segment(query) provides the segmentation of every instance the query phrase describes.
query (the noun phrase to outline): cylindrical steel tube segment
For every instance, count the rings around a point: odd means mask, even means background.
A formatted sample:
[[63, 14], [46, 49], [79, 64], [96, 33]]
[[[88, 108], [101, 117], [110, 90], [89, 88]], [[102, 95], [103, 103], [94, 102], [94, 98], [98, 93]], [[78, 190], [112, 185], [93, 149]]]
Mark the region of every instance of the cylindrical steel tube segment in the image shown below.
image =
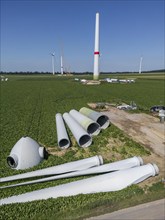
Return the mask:
[[84, 107], [83, 107], [78, 111], [81, 113], [85, 115], [91, 119], [95, 121], [99, 124], [102, 129], [106, 129], [110, 124], [110, 120], [109, 120], [108, 116], [105, 115], [99, 112], [97, 112], [91, 109]]
[[58, 146], [63, 149], [65, 149], [69, 147], [70, 145], [70, 141], [66, 130], [62, 116], [59, 112], [57, 115], [56, 113], [56, 128], [57, 132]]
[[91, 137], [77, 121], [68, 113], [64, 113], [63, 116], [64, 119], [66, 123], [70, 129], [77, 142], [80, 147], [86, 147], [90, 146], [92, 142], [92, 138]]
[[100, 133], [100, 129], [101, 129], [99, 124], [94, 121], [86, 116], [77, 111], [73, 109], [68, 113], [88, 132], [88, 134], [93, 135], [98, 135]]

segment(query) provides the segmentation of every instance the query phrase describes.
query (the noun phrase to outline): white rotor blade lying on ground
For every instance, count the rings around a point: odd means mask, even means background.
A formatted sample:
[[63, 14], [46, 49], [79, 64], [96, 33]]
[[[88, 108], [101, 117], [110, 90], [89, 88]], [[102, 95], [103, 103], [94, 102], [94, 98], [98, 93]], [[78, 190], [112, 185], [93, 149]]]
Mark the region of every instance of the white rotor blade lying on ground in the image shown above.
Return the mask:
[[29, 202], [39, 200], [45, 200], [50, 198], [54, 198], [71, 196], [81, 194], [89, 194], [94, 193], [105, 192], [116, 191], [121, 190], [133, 184], [139, 183], [140, 182], [152, 176], [154, 176], [159, 173], [159, 171], [158, 167], [154, 164], [149, 164], [141, 166], [132, 168], [131, 168], [124, 170], [118, 171], [111, 173], [101, 175], [94, 177], [89, 178], [60, 185], [43, 189], [30, 192], [19, 195], [1, 199], [1, 205], [5, 204]]
[[96, 156], [80, 160], [66, 163], [64, 164], [59, 165], [46, 168], [34, 171], [21, 174], [11, 176], [2, 178], [0, 180], [1, 183], [15, 180], [24, 179], [34, 177], [50, 175], [54, 175], [66, 173], [87, 169], [92, 167], [102, 165], [103, 163], [103, 161], [102, 156], [98, 155], [100, 156]]
[[78, 176], [94, 174], [111, 172], [114, 171], [126, 169], [138, 166], [143, 165], [143, 161], [141, 157], [132, 157], [134, 158], [130, 158], [123, 160], [107, 164], [99, 166], [100, 167], [93, 167], [85, 170], [77, 171], [60, 175], [53, 176], [36, 180], [15, 184], [0, 187], [0, 189], [4, 188], [8, 188], [12, 187], [25, 185], [38, 183], [55, 180], [65, 178], [75, 177]]

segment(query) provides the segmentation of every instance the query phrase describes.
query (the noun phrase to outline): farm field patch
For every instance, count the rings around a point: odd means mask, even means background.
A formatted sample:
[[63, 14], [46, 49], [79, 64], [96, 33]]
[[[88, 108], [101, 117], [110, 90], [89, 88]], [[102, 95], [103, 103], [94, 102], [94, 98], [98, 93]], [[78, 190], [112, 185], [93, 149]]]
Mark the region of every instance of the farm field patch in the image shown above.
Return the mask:
[[[69, 149], [62, 151], [57, 147], [57, 141], [55, 119], [55, 114], [59, 112], [62, 113], [67, 112], [73, 109], [77, 110], [91, 102], [114, 102], [118, 103], [122, 102], [129, 103], [134, 100], [140, 109], [137, 111], [148, 113], [151, 106], [160, 104], [164, 105], [164, 82], [162, 78], [155, 78], [154, 80], [146, 79], [137, 79], [135, 84], [113, 84], [103, 83], [99, 85], [91, 86], [87, 86], [74, 81], [74, 77], [32, 76], [9, 76], [9, 82], [1, 82], [1, 144], [1, 168], [0, 166], [1, 177], [26, 172], [13, 170], [6, 164], [6, 159], [15, 143], [23, 136], [29, 136], [47, 148], [51, 153], [48, 160], [43, 161], [40, 165], [28, 170], [29, 171], [47, 167], [67, 162], [92, 156], [99, 154], [103, 156], [105, 163], [122, 159], [134, 156], [139, 156], [146, 158], [152, 154], [149, 150], [139, 143], [134, 141], [113, 124], [107, 129], [103, 131], [97, 136], [93, 138], [93, 143], [89, 148], [83, 149], [76, 144], [69, 130], [68, 131], [73, 143]], [[70, 209], [70, 216], [78, 219], [86, 213], [90, 213], [91, 209], [95, 210], [101, 208], [105, 211], [108, 203], [111, 208], [112, 200], [115, 205], [118, 198], [122, 201], [131, 199], [134, 195], [141, 196], [141, 201], [145, 200], [142, 195], [147, 191], [149, 192], [147, 199], [155, 199], [155, 193], [153, 197], [150, 191], [155, 191], [159, 188], [156, 198], [161, 196], [163, 188], [160, 182], [162, 178], [158, 176], [157, 181], [154, 186], [139, 186], [137, 185], [115, 193], [100, 193], [97, 195], [80, 195], [73, 198], [71, 197], [67, 198], [51, 199], [47, 201], [34, 202], [27, 205], [21, 204], [10, 205], [2, 207], [2, 219], [21, 219], [24, 212], [24, 219], [34, 219], [38, 217], [41, 219], [48, 215], [46, 210], [52, 210], [57, 219], [67, 219], [67, 213]], [[14, 192], [10, 189], [1, 190], [1, 198], [51, 186], [53, 186], [86, 177], [78, 177], [71, 179], [67, 179], [38, 184], [31, 186], [24, 186], [15, 188]], [[85, 212], [80, 211], [80, 207], [84, 207]], [[53, 218], [52, 214], [49, 215]]]

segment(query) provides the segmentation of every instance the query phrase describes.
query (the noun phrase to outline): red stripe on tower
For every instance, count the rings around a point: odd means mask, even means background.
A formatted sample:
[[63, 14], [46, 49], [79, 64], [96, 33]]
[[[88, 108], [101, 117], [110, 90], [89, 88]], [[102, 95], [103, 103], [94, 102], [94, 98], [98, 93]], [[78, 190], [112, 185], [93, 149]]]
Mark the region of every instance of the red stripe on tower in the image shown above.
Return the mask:
[[97, 53], [99, 56], [100, 53], [98, 52], [94, 52], [95, 56]]

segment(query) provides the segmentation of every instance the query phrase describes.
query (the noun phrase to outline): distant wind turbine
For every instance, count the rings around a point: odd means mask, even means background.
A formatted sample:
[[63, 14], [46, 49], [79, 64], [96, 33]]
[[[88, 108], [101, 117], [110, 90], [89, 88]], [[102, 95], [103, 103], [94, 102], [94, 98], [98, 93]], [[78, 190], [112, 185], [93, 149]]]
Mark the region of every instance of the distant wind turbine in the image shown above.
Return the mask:
[[54, 68], [55, 70], [54, 65], [54, 59], [55, 53], [53, 52], [54, 53], [50, 53], [52, 58], [52, 70], [53, 76], [55, 73]]
[[63, 75], [63, 58], [61, 54], [61, 75]]
[[143, 57], [141, 57], [140, 60], [139, 73], [140, 75], [141, 73], [142, 67], [142, 63]]

